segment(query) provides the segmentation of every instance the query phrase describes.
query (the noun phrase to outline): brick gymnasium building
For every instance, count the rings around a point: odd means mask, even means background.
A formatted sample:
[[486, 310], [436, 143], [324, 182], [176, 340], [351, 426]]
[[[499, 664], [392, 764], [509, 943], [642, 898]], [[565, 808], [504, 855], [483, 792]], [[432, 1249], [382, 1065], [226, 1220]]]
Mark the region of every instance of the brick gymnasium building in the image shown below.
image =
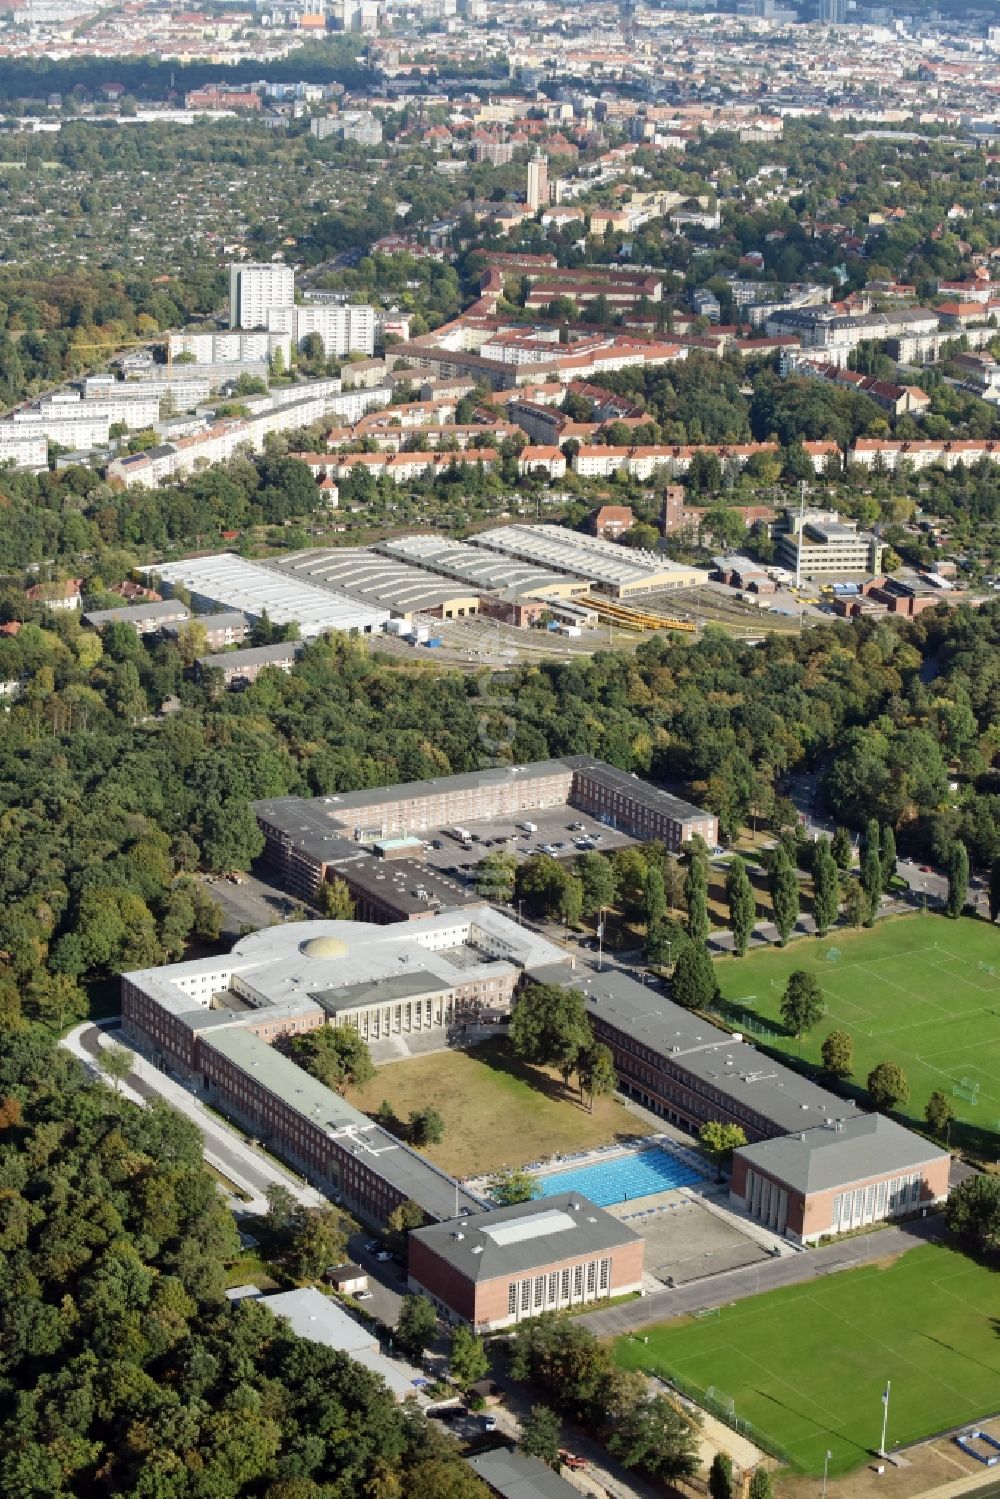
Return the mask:
[[880, 1221], [904, 1216], [947, 1199], [951, 1156], [883, 1115], [873, 1113], [750, 1145], [734, 1154], [731, 1183], [731, 1199], [754, 1219], [800, 1243], [815, 1243], [821, 1236], [841, 1233]]
[[641, 1290], [645, 1241], [617, 1219], [578, 1194], [567, 1193], [436, 1224], [409, 1234], [409, 1289], [426, 1294], [448, 1320], [469, 1323], [477, 1333], [500, 1329], [545, 1312], [573, 1307]]
[[402, 1201], [416, 1200], [430, 1221], [480, 1209], [479, 1200], [277, 1050], [274, 1041], [325, 1025], [353, 1025], [367, 1041], [451, 1030], [461, 1012], [507, 1004], [520, 975], [568, 962], [564, 951], [488, 907], [441, 913], [415, 929], [406, 923], [388, 927], [338, 921], [296, 923], [264, 929], [241, 940], [229, 954], [127, 973], [121, 977], [124, 1038], [160, 1066], [196, 1084], [207, 1101], [239, 1121], [264, 1143], [367, 1221], [381, 1224]]
[[310, 898], [323, 881], [338, 876], [351, 885], [353, 863], [358, 857], [358, 845], [377, 842], [393, 835], [414, 835], [448, 827], [515, 819], [532, 811], [565, 806], [589, 814], [606, 825], [643, 841], [659, 840], [676, 852], [697, 833], [712, 847], [718, 837], [717, 818], [670, 794], [589, 756], [573, 755], [559, 759], [458, 774], [449, 777], [309, 799], [286, 797], [255, 802], [254, 811], [267, 843], [266, 856], [289, 887]]
[[725, 1031], [623, 973], [546, 974], [547, 980], [581, 988], [595, 1036], [612, 1050], [620, 1091], [634, 1098], [651, 1111], [694, 1133], [709, 1120], [739, 1125], [751, 1143], [734, 1155], [731, 1191], [735, 1204], [759, 1221], [796, 1242], [808, 1242], [869, 1223], [910, 1214], [947, 1197], [951, 1156], [884, 1116], [864, 1113], [851, 1101], [834, 1094], [758, 1050], [738, 1033]]

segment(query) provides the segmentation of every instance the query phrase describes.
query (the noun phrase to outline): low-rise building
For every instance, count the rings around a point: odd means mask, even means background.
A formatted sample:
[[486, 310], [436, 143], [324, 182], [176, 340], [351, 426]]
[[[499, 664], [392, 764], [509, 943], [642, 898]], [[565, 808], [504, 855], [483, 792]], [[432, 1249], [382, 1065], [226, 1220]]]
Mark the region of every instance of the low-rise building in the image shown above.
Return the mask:
[[295, 923], [266, 928], [241, 939], [229, 953], [123, 974], [121, 979], [123, 1034], [156, 1064], [181, 1074], [214, 1105], [253, 1131], [254, 1136], [367, 1221], [383, 1225], [394, 1209], [409, 1199], [419, 1204], [429, 1222], [480, 1210], [482, 1201], [272, 1046], [280, 1037], [299, 1035], [327, 1024], [355, 1025], [367, 1041], [449, 1032], [459, 1011], [472, 1014], [507, 1002], [522, 973], [557, 971], [568, 962], [564, 951], [487, 906], [444, 911], [417, 925], [378, 926], [350, 921]]
[[303, 648], [301, 640], [203, 655], [197, 658], [195, 665], [199, 676], [215, 671], [220, 672], [225, 686], [231, 689], [241, 689], [253, 684], [265, 669], [274, 669], [289, 673]]
[[381, 1352], [377, 1338], [370, 1328], [361, 1324], [334, 1300], [313, 1285], [255, 1298], [275, 1315], [288, 1323], [297, 1336], [333, 1349], [378, 1377], [387, 1386], [397, 1403], [416, 1396], [425, 1383], [418, 1369]]
[[590, 531], [596, 536], [612, 540], [617, 540], [636, 523], [632, 508], [628, 506], [605, 505], [598, 508], [590, 517]]
[[177, 626], [191, 618], [187, 608], [174, 600], [148, 600], [132, 605], [85, 612], [82, 617], [83, 623], [99, 631], [114, 623], [123, 623], [133, 628], [141, 635], [155, 634], [169, 625]]
[[[228, 647], [243, 644], [250, 627], [249, 622], [244, 614], [238, 611], [225, 611], [216, 613], [197, 616], [193, 621], [204, 633], [206, 646], [213, 651], [221, 651]], [[163, 633], [166, 638], [176, 640], [183, 627], [179, 624], [166, 624], [163, 628]]]
[[815, 1243], [821, 1238], [913, 1213], [947, 1199], [951, 1155], [883, 1115], [869, 1114], [847, 1119], [834, 1119], [810, 1129], [745, 1146], [734, 1153], [730, 1198], [752, 1218], [799, 1243]]
[[344, 842], [367, 843], [398, 834], [420, 834], [447, 827], [517, 818], [533, 810], [566, 806], [589, 813], [608, 826], [645, 841], [657, 839], [675, 851], [697, 834], [714, 847], [719, 831], [715, 816], [591, 756], [572, 755], [559, 759], [468, 772], [432, 780], [347, 792], [321, 798], [280, 797], [258, 801], [252, 805], [267, 843], [267, 854], [283, 879], [300, 893], [311, 898], [321, 882], [338, 872]]
[[535, 1316], [639, 1291], [642, 1285], [644, 1242], [632, 1229], [578, 1193], [565, 1193], [440, 1223], [411, 1232], [409, 1239], [409, 1282], [411, 1290], [428, 1296], [447, 1320], [468, 1324], [477, 1332], [496, 1331]]

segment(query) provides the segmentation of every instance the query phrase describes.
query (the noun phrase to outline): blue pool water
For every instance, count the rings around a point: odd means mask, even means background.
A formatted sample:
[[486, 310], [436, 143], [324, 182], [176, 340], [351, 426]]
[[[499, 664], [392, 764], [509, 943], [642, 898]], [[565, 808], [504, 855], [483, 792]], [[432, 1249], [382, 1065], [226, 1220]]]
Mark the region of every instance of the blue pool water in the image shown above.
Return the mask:
[[687, 1163], [660, 1149], [651, 1148], [588, 1166], [582, 1166], [540, 1178], [541, 1196], [546, 1197], [568, 1192], [578, 1192], [598, 1206], [605, 1207], [702, 1181], [702, 1174]]

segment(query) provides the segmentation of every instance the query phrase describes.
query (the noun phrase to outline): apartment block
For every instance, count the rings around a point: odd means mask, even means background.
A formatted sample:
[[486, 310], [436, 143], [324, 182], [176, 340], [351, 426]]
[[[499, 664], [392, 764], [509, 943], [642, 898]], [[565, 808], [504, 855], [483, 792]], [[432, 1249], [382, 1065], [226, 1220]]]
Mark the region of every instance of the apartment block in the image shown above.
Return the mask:
[[277, 262], [263, 263], [234, 263], [230, 267], [230, 299], [229, 312], [230, 328], [250, 330], [267, 327], [267, 312], [273, 307], [294, 305], [294, 273], [291, 267]]

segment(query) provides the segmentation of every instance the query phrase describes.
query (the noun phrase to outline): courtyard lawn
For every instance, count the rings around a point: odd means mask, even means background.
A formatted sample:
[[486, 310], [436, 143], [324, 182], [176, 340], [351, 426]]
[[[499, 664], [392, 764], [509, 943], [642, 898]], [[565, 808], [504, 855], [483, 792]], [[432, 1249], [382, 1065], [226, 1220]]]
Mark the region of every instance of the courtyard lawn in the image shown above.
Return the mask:
[[647, 1342], [628, 1336], [617, 1341], [616, 1356], [621, 1365], [676, 1377], [692, 1394], [715, 1388], [716, 1398], [728, 1403], [801, 1472], [822, 1475], [825, 1452], [831, 1451], [830, 1473], [844, 1472], [864, 1462], [880, 1446], [883, 1412], [882, 1393], [890, 1380], [887, 1451], [996, 1412], [1000, 1403], [1000, 1343], [996, 1322], [998, 1273], [943, 1245], [926, 1245], [907, 1252], [888, 1265], [874, 1264], [817, 1279], [807, 1286], [766, 1293], [722, 1308], [719, 1313], [649, 1329]]
[[[993, 1157], [1000, 1128], [1000, 931], [975, 917], [953, 921], [933, 913], [884, 920], [871, 930], [831, 932], [826, 939], [800, 939], [783, 950], [771, 948], [740, 959], [724, 958], [716, 962], [726, 1022], [765, 1046], [819, 1070], [821, 1044], [831, 1030], [849, 1030], [854, 1040], [854, 1074], [847, 1087], [863, 1090], [868, 1073], [879, 1061], [894, 1061], [903, 1067], [910, 1085], [910, 1099], [900, 1115], [922, 1125], [925, 1102], [933, 1090], [944, 1091], [955, 1107], [951, 1144]], [[782, 1029], [779, 1011], [781, 994], [794, 968], [812, 972], [822, 988], [828, 1011], [801, 1044]]]
[[574, 1092], [567, 1094], [557, 1074], [523, 1065], [502, 1040], [464, 1051], [442, 1051], [382, 1065], [373, 1083], [349, 1093], [350, 1102], [373, 1115], [384, 1098], [390, 1102], [398, 1119], [406, 1121], [411, 1111], [429, 1105], [438, 1110], [445, 1123], [442, 1144], [428, 1147], [422, 1152], [442, 1168], [466, 1178], [502, 1167], [538, 1162], [543, 1156], [568, 1153], [613, 1142], [616, 1138], [646, 1134], [650, 1128], [613, 1099], [596, 1099], [592, 1115]]

